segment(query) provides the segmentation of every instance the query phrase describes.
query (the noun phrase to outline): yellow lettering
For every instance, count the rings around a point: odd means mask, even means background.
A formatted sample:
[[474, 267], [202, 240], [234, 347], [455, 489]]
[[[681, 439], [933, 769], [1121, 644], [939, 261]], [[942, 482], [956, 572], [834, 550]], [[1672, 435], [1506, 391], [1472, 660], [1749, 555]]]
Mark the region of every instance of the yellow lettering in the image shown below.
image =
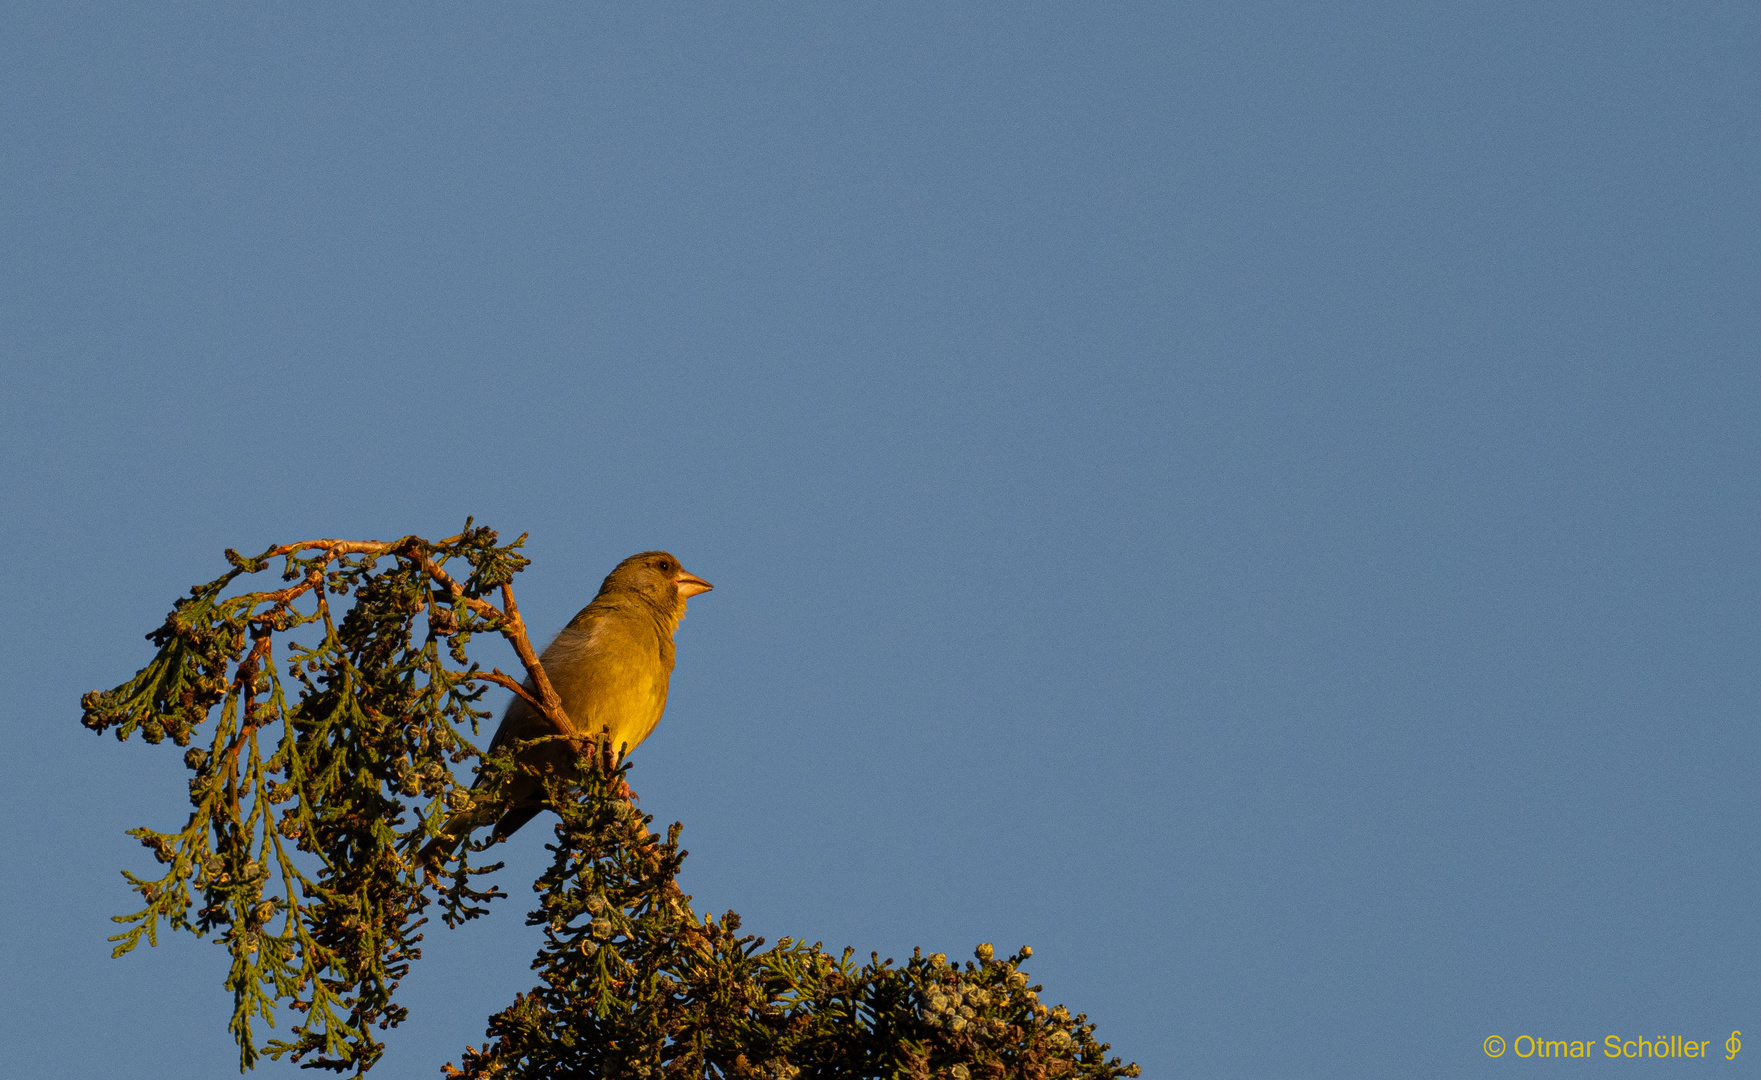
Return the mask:
[[[1516, 1038], [1511, 1047], [1518, 1057], [1526, 1058], [1532, 1056], [1536, 1053], [1536, 1040], [1531, 1036], [1525, 1035], [1521, 1035]], [[1530, 1048], [1528, 1052], [1524, 1053], [1520, 1048], [1524, 1039], [1528, 1039]]]
[[1627, 1057], [1635, 1057], [1642, 1056], [1638, 1053], [1634, 1052], [1631, 1048], [1636, 1047], [1637, 1043], [1633, 1041], [1625, 1041], [1622, 1045], [1622, 1056]]
[[1584, 1057], [1589, 1056], [1590, 1049], [1595, 1043], [1575, 1042], [1571, 1043], [1568, 1056], [1573, 1057]]
[[1619, 1037], [1614, 1035], [1606, 1036], [1605, 1043], [1605, 1055], [1609, 1057], [1617, 1057], [1621, 1056], [1621, 1047]]
[[1542, 1045], [1541, 1057], [1563, 1057], [1568, 1056], [1568, 1044], [1563, 1041], [1549, 1041]]
[[1710, 1040], [1705, 1041], [1700, 1041], [1698, 1044], [1700, 1048], [1699, 1052], [1700, 1056], [1704, 1056], [1706, 1053], [1706, 1048], [1709, 1046]]

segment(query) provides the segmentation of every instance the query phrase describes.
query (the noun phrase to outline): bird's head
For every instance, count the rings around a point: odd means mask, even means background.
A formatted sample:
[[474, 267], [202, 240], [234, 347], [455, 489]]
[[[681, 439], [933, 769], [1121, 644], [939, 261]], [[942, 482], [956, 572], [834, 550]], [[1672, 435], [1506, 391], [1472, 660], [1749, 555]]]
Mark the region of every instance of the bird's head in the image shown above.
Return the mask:
[[634, 555], [622, 561], [608, 576], [601, 589], [602, 593], [617, 589], [628, 589], [642, 593], [666, 611], [675, 611], [682, 616], [688, 597], [712, 590], [711, 584], [685, 570], [677, 558], [665, 551], [649, 551]]

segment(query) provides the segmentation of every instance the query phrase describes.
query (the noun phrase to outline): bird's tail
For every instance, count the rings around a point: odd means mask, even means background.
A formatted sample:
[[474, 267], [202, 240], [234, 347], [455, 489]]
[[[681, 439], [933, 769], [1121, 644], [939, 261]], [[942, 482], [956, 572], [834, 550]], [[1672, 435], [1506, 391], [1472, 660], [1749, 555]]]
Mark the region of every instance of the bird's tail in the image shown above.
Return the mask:
[[486, 806], [466, 808], [455, 813], [443, 824], [440, 831], [418, 854], [419, 864], [437, 874], [471, 833], [482, 825], [494, 823], [492, 842], [498, 842], [507, 838], [538, 814], [543, 806], [527, 796], [498, 814], [502, 807], [491, 803]]
[[454, 814], [442, 825], [441, 831], [418, 852], [418, 861], [421, 866], [432, 872], [438, 873], [472, 831], [485, 822], [478, 820], [468, 809]]

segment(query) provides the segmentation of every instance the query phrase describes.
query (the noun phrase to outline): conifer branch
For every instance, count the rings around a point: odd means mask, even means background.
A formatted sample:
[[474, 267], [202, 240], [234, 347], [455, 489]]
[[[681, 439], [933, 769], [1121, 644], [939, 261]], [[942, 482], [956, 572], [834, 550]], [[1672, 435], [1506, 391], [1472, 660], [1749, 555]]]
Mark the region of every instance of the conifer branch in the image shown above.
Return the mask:
[[[178, 831], [130, 830], [166, 869], [157, 879], [123, 873], [144, 906], [120, 917], [114, 955], [157, 942], [159, 927], [217, 936], [231, 957], [224, 982], [235, 1003], [228, 1025], [247, 1070], [264, 1054], [359, 1077], [383, 1055], [376, 1035], [409, 1016], [396, 991], [417, 959], [430, 906], [450, 925], [486, 914], [499, 890], [472, 888], [471, 878], [499, 867], [460, 864], [444, 888], [420, 867], [417, 851], [465, 806], [495, 806], [514, 775], [536, 776], [558, 820], [553, 865], [537, 883], [545, 942], [535, 963], [543, 983], [490, 1019], [489, 1041], [446, 1069], [452, 1077], [792, 1078], [798, 1076], [1056, 1080], [1107, 1080], [1138, 1075], [1099, 1045], [1085, 1016], [1042, 1005], [1021, 966], [1028, 949], [1002, 961], [983, 945], [963, 970], [938, 953], [862, 964], [785, 937], [772, 946], [740, 931], [739, 916], [699, 917], [675, 880], [684, 859], [677, 822], [662, 840], [626, 799], [628, 763], [613, 758], [609, 742], [575, 730], [532, 645], [510, 582], [528, 560], [469, 519], [462, 533], [436, 542], [410, 535], [391, 542], [324, 539], [275, 546], [251, 559], [227, 550], [228, 574], [190, 590], [152, 633], [156, 656], [127, 683], [82, 696], [83, 724], [95, 731], [186, 747], [190, 816]], [[481, 702], [489, 684], [506, 688], [544, 715], [554, 733], [483, 756], [465, 735], [490, 715]], [[525, 681], [470, 661], [471, 637], [492, 630], [510, 642], [526, 671]], [[549, 740], [568, 741], [580, 765], [550, 772], [519, 751]], [[298, 1016], [287, 1036], [259, 1046], [252, 1025], [286, 1008]], [[239, 578], [260, 573], [280, 559], [284, 588], [227, 594]], [[480, 758], [477, 791], [457, 781], [451, 767]], [[307, 628], [321, 636], [309, 647], [289, 636]]]

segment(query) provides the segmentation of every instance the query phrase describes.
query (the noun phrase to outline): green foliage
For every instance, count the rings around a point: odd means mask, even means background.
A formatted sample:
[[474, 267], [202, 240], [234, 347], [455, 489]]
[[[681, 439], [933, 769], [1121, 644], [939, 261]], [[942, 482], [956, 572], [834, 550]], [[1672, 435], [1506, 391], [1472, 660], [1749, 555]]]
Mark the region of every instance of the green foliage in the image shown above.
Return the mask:
[[[115, 955], [156, 940], [160, 925], [216, 937], [227, 949], [241, 1070], [265, 1054], [339, 1072], [366, 1073], [384, 1052], [374, 1035], [408, 1016], [393, 996], [416, 958], [431, 904], [449, 925], [485, 914], [497, 891], [473, 889], [471, 877], [499, 868], [460, 862], [440, 881], [416, 857], [450, 813], [474, 804], [495, 818], [521, 746], [482, 761], [475, 791], [456, 784], [450, 766], [480, 755], [461, 729], [477, 733], [488, 682], [543, 702], [549, 693], [509, 585], [527, 559], [469, 520], [460, 535], [434, 542], [412, 536], [388, 543], [323, 540], [280, 546], [252, 559], [227, 551], [231, 572], [190, 592], [149, 636], [159, 652], [131, 681], [82, 698], [86, 727], [186, 748], [211, 720], [206, 749], [188, 748], [190, 818], [179, 831], [130, 830], [168, 868], [153, 880], [123, 872], [145, 906], [122, 917]], [[985, 945], [963, 970], [938, 954], [862, 965], [786, 938], [771, 948], [739, 931], [738, 915], [699, 919], [677, 886], [679, 824], [662, 841], [624, 797], [627, 766], [568, 728], [558, 708], [545, 711], [577, 747], [582, 767], [540, 777], [559, 819], [553, 866], [536, 882], [546, 943], [534, 963], [543, 983], [490, 1019], [489, 1042], [446, 1071], [453, 1077], [1062, 1077], [1135, 1077], [1137, 1068], [1106, 1057], [1085, 1017], [1040, 1005], [1017, 956], [999, 961]], [[478, 633], [502, 633], [528, 666], [526, 684], [469, 661], [467, 646]], [[258, 1045], [252, 1022], [274, 1023], [279, 1003], [299, 1014], [288, 1037]], [[227, 593], [279, 559], [284, 589]], [[339, 618], [331, 597], [349, 597]]]
[[[227, 551], [232, 571], [191, 591], [150, 636], [159, 652], [132, 680], [113, 690], [84, 695], [84, 725], [185, 747], [218, 704], [208, 748], [188, 750], [190, 818], [180, 831], [131, 830], [167, 868], [156, 880], [125, 875], [146, 906], [117, 920], [130, 926], [114, 939], [118, 956], [157, 936], [159, 925], [217, 935], [232, 955], [226, 986], [234, 994], [233, 1030], [245, 1068], [258, 1058], [252, 1021], [274, 1022], [275, 1004], [285, 999], [302, 1017], [287, 1040], [272, 1040], [264, 1049], [338, 1069], [366, 1070], [382, 1051], [370, 1030], [394, 1025], [407, 1014], [392, 995], [414, 958], [430, 896], [413, 855], [438, 819], [469, 794], [455, 787], [449, 764], [477, 754], [458, 729], [485, 719], [483, 674], [463, 653], [473, 633], [502, 630], [502, 620], [470, 604], [506, 582], [527, 561], [489, 530], [468, 525], [463, 534], [434, 544], [411, 536], [387, 545], [322, 541], [273, 549], [251, 560]], [[261, 572], [279, 558], [286, 589], [225, 594], [238, 578]], [[449, 917], [478, 915], [480, 894], [459, 887], [441, 900]], [[303, 630], [318, 637], [312, 646], [289, 639], [278, 656], [276, 637]], [[460, 585], [445, 570], [458, 559], [471, 570]], [[353, 598], [339, 619], [331, 597]]]
[[739, 935], [739, 915], [699, 918], [674, 880], [684, 858], [676, 822], [663, 840], [647, 828], [652, 821], [617, 796], [627, 767], [603, 761], [575, 779], [546, 777], [550, 802], [559, 812], [553, 863], [534, 886], [541, 900], [527, 922], [544, 927], [545, 942], [533, 964], [543, 983], [490, 1019], [489, 1043], [446, 1071], [453, 1078], [655, 1077], [1020, 1078], [1137, 1076], [1138, 1069], [1107, 1058], [1085, 1017], [1038, 1004], [1039, 989], [1019, 967], [1031, 949], [1001, 960], [985, 944], [964, 967], [918, 952], [901, 968], [874, 955], [867, 965], [785, 938], [766, 951], [762, 939]]

